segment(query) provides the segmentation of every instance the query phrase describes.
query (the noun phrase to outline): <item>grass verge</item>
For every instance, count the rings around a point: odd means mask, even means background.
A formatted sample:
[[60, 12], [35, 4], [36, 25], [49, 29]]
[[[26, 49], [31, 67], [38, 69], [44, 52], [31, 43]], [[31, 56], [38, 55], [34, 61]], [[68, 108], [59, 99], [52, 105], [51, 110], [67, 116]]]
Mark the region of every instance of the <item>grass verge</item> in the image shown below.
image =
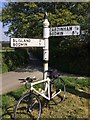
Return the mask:
[[[65, 101], [57, 105], [55, 105], [53, 101], [50, 101], [49, 104], [50, 107], [47, 107], [43, 106], [43, 111], [41, 115], [41, 118], [54, 118], [56, 120], [59, 118], [66, 118], [70, 119], [71, 118], [76, 119], [81, 118], [85, 119], [83, 118], [88, 118], [90, 117], [89, 114], [90, 107], [89, 106], [90, 93], [89, 92], [90, 88], [90, 84], [89, 82], [90, 78], [81, 79], [77, 78], [64, 77], [63, 79], [64, 79], [66, 86], [66, 90], [67, 90], [66, 94], [66, 98]], [[21, 96], [28, 90], [24, 87], [22, 87], [17, 90], [6, 94], [2, 96], [2, 117], [5, 118], [13, 118], [13, 110], [14, 106], [20, 97]], [[58, 98], [56, 97], [55, 97], [54, 100]], [[59, 98], [58, 99], [59, 101]]]

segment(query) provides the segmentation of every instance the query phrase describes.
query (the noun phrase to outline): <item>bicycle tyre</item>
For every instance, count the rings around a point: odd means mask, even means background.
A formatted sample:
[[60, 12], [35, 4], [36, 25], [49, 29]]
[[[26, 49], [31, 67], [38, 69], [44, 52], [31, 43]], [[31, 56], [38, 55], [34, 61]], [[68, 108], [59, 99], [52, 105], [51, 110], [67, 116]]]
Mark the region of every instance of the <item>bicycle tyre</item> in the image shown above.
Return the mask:
[[36, 94], [32, 93], [27, 93], [21, 97], [17, 103], [15, 107], [14, 114], [14, 119], [17, 120], [15, 119], [20, 119], [25, 118], [23, 119], [29, 118], [31, 120], [39, 120], [39, 119], [41, 115], [41, 103], [38, 96]]

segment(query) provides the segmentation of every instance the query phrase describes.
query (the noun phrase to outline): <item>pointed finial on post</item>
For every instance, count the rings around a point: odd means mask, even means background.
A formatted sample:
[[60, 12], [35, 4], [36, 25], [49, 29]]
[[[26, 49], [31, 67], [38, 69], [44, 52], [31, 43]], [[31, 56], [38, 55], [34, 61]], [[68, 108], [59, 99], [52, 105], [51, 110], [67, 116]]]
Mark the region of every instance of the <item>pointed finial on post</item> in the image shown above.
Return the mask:
[[47, 12], [45, 12], [44, 19], [48, 19], [48, 16]]
[[[49, 25], [48, 19], [48, 15], [47, 12], [45, 12], [44, 17], [45, 21], [43, 22], [43, 26], [46, 27], [50, 26]], [[47, 32], [47, 34], [48, 34], [48, 33]]]

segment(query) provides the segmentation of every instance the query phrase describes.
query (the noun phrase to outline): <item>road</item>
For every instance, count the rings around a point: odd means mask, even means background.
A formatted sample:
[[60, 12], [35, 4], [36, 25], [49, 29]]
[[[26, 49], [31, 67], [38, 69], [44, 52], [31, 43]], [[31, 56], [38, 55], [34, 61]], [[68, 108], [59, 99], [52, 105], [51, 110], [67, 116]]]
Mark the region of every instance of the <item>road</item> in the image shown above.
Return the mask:
[[30, 77], [36, 76], [36, 78], [40, 79], [44, 78], [42, 76], [42, 72], [38, 71], [33, 71], [35, 72], [10, 72], [6, 73], [1, 76], [0, 75], [0, 80], [3, 80], [1, 81], [0, 82], [1, 83], [0, 87], [1, 85], [0, 90], [0, 94], [5, 94], [6, 93], [14, 90], [21, 86], [21, 84], [19, 80], [17, 79], [24, 78], [31, 76]]
[[[19, 68], [15, 71], [7, 72], [8, 73], [4, 73], [1, 75], [0, 73], [0, 95], [3, 94], [7, 93], [16, 89], [22, 85], [18, 79], [22, 78], [31, 77], [35, 76], [37, 79], [42, 79], [43, 78], [43, 74], [42, 70], [43, 72], [43, 67], [42, 67], [40, 62], [37, 60], [32, 60], [30, 65], [28, 65], [28, 66], [23, 68]], [[67, 74], [65, 74], [67, 75], [63, 74], [60, 76], [72, 76]], [[82, 78], [84, 77], [80, 77], [78, 78]]]
[[32, 60], [31, 62], [30, 60], [31, 64], [30, 64], [26, 67], [22, 68], [18, 68], [16, 71], [6, 72], [8, 73], [4, 73], [1, 75], [0, 73], [0, 95], [1, 95], [14, 90], [21, 86], [22, 85], [18, 79], [22, 78], [31, 77], [35, 76], [37, 79], [42, 79], [43, 77], [42, 69], [41, 64], [40, 62], [36, 60]]

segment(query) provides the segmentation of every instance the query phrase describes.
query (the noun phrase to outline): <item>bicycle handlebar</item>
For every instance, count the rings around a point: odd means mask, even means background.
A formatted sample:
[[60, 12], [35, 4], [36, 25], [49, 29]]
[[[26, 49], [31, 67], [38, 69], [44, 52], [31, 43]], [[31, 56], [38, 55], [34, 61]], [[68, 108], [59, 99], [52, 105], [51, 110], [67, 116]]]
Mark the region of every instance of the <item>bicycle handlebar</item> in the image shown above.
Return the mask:
[[26, 82], [30, 83], [34, 81], [32, 80], [36, 80], [36, 77], [30, 78], [32, 77], [28, 77], [25, 79], [22, 78], [18, 80], [22, 81], [19, 83], [28, 83]]

